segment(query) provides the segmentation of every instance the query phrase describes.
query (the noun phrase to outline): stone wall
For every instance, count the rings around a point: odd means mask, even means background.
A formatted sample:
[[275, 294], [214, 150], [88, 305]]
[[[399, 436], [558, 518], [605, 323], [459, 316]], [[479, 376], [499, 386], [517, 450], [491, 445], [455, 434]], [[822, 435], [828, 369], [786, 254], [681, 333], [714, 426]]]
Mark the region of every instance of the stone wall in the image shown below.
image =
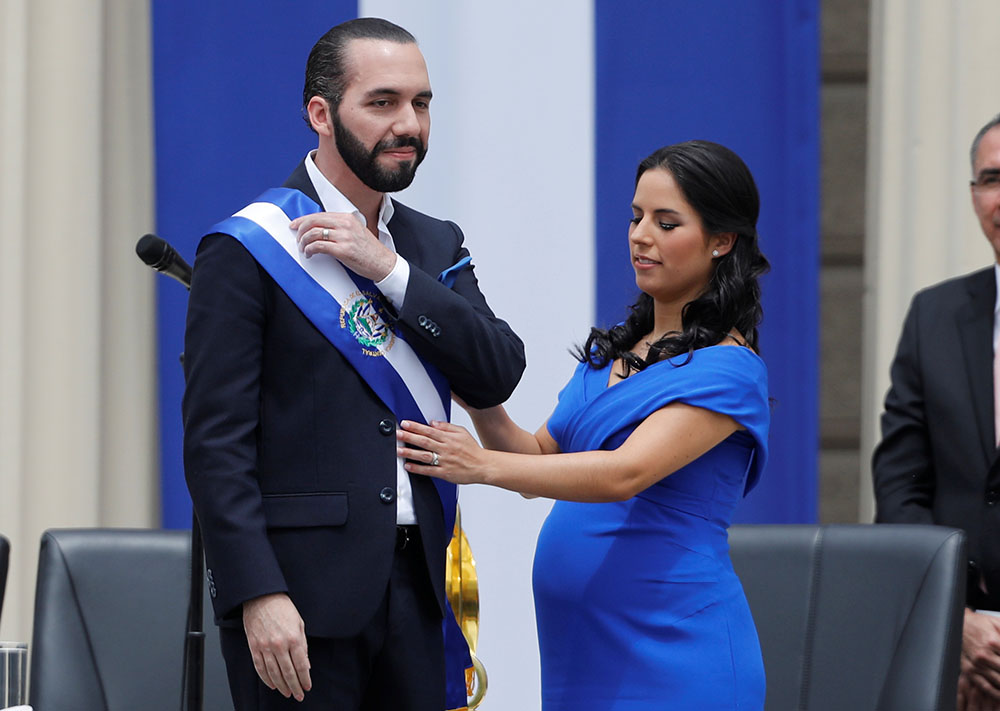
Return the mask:
[[820, 392], [819, 512], [821, 522], [857, 522], [859, 503], [858, 483], [861, 460], [871, 455], [860, 451], [860, 433], [862, 350], [862, 278], [864, 246], [869, 24], [870, 0], [822, 0], [821, 9], [821, 209]]

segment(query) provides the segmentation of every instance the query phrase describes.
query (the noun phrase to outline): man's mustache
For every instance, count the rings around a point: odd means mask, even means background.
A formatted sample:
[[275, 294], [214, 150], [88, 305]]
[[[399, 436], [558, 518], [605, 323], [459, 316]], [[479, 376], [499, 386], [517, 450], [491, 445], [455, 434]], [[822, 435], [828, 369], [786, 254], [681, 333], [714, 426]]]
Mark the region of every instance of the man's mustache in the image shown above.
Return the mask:
[[373, 157], [384, 151], [402, 148], [412, 147], [416, 149], [418, 156], [424, 153], [424, 145], [421, 139], [416, 136], [410, 136], [408, 137], [400, 137], [393, 139], [379, 142], [372, 151]]

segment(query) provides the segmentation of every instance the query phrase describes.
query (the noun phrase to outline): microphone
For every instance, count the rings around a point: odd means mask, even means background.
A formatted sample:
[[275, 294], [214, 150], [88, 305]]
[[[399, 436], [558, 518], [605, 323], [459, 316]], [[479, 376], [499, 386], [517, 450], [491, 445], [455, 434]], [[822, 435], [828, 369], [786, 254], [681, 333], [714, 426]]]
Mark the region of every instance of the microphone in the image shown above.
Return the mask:
[[143, 262], [152, 268], [173, 278], [189, 289], [191, 285], [192, 268], [168, 242], [153, 234], [146, 234], [136, 243], [136, 253]]

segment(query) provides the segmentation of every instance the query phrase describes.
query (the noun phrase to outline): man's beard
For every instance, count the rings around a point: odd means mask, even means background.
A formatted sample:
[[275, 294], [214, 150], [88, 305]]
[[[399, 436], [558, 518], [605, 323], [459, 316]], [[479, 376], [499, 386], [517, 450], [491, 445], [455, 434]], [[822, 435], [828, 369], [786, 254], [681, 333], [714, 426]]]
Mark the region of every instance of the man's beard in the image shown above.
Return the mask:
[[[336, 146], [344, 162], [359, 179], [368, 187], [378, 192], [395, 192], [407, 188], [414, 178], [417, 166], [421, 163], [426, 153], [426, 148], [419, 137], [413, 136], [380, 141], [369, 151], [361, 141], [342, 124], [335, 111], [332, 118]], [[397, 170], [388, 170], [379, 165], [377, 161], [379, 155], [382, 151], [405, 147], [415, 147], [415, 160], [401, 162]]]

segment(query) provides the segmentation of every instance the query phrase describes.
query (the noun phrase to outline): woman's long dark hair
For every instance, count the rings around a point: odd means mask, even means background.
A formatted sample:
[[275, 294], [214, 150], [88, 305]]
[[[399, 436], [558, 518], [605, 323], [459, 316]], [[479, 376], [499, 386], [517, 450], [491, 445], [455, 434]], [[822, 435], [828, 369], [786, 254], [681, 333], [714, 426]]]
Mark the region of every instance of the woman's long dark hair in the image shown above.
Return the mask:
[[599, 369], [618, 358], [624, 359], [626, 375], [631, 369], [639, 370], [661, 360], [720, 343], [734, 328], [746, 338], [747, 344], [757, 352], [758, 326], [762, 317], [761, 298], [758, 277], [768, 270], [769, 264], [759, 248], [756, 224], [759, 212], [759, 193], [751, 173], [740, 157], [724, 146], [709, 141], [691, 141], [661, 148], [642, 161], [637, 169], [636, 184], [647, 170], [660, 169], [670, 173], [687, 201], [700, 217], [706, 234], [733, 233], [737, 235], [733, 249], [714, 260], [715, 268], [705, 291], [682, 308], [682, 330], [666, 333], [652, 344], [644, 360], [630, 351], [654, 328], [653, 298], [641, 293], [624, 323], [605, 330], [593, 328], [584, 346], [576, 350], [575, 356]]

